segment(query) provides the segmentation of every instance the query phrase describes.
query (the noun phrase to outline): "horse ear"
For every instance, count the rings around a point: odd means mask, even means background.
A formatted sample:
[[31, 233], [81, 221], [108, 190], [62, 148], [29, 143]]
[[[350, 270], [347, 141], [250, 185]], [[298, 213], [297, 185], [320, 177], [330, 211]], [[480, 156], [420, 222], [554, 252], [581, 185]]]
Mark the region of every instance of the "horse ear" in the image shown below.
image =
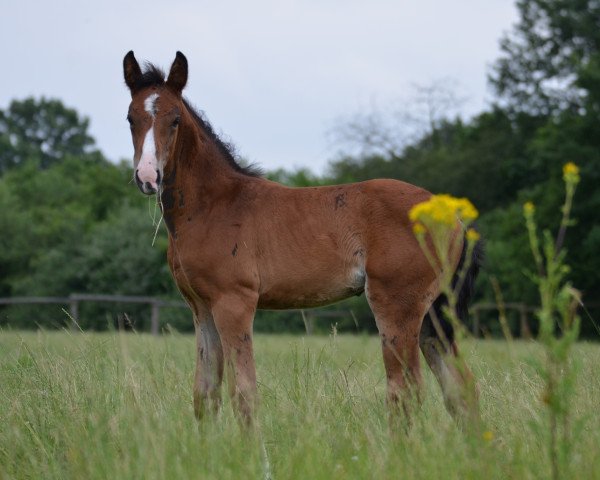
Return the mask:
[[134, 93], [136, 83], [142, 75], [141, 69], [134, 55], [133, 51], [129, 51], [125, 56], [123, 61], [124, 75], [126, 85], [128, 86], [132, 94]]
[[176, 92], [180, 94], [187, 82], [188, 74], [188, 63], [186, 57], [179, 51], [177, 51], [175, 59], [171, 67], [167, 80], [166, 85]]

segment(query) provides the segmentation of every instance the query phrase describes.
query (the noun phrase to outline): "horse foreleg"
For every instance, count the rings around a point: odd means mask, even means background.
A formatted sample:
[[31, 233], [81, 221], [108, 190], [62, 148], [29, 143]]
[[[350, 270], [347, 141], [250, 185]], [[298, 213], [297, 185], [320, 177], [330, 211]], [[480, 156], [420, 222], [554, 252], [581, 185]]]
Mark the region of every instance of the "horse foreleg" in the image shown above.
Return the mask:
[[237, 296], [224, 296], [213, 306], [212, 311], [215, 322], [221, 341], [225, 363], [225, 368], [230, 394], [234, 403], [234, 407], [247, 425], [251, 423], [256, 400], [256, 375], [252, 341], [252, 328], [256, 306], [256, 301], [249, 299], [244, 299]]
[[202, 418], [207, 412], [219, 410], [221, 398], [221, 387], [223, 375], [223, 350], [220, 337], [211, 314], [206, 310], [202, 310], [200, 315], [196, 315], [195, 323], [197, 359], [194, 386], [194, 410], [197, 418]]

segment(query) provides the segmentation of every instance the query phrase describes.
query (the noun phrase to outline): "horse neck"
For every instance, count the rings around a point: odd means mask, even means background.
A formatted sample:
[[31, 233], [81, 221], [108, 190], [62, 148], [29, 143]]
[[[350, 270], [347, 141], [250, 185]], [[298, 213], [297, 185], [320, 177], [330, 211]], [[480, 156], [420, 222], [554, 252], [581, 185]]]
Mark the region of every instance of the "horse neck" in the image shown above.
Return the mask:
[[161, 196], [161, 203], [165, 220], [170, 233], [175, 234], [177, 225], [189, 218], [189, 212], [199, 213], [211, 208], [217, 201], [230, 198], [237, 190], [241, 180], [241, 176], [230, 164], [214, 140], [196, 124], [190, 114], [183, 116], [175, 142], [165, 168]]
[[193, 119], [190, 113], [186, 111], [171, 157], [168, 162], [176, 171], [175, 178], [180, 188], [188, 183], [195, 187], [217, 192], [224, 188], [230, 188], [231, 183], [240, 176], [230, 164], [214, 139], [209, 136]]

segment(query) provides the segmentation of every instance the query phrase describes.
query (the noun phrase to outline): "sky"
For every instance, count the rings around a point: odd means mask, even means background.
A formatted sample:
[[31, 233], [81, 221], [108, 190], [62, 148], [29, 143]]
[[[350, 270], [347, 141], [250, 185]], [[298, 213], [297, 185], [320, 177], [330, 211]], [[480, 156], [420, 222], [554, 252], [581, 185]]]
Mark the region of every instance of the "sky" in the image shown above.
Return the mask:
[[256, 0], [252, 1], [116, 0], [93, 2], [82, 0], [4, 0], [0, 22], [2, 69], [0, 77], [0, 108], [6, 108], [11, 100], [29, 96], [57, 98], [91, 120], [90, 132], [105, 155], [112, 160], [131, 159], [133, 151], [126, 116], [130, 95], [123, 82], [122, 58], [131, 49], [139, 61], [153, 61], [168, 71], [178, 49], [187, 56], [190, 74], [184, 94], [192, 104], [204, 112], [217, 132], [233, 142], [241, 156], [268, 169], [307, 167], [322, 174], [340, 146], [332, 145], [330, 131], [345, 120], [374, 106], [400, 105], [413, 85], [428, 85], [441, 79], [453, 79], [466, 99], [459, 112], [465, 119], [485, 109], [493, 97], [486, 81], [490, 66], [499, 54], [499, 39], [518, 20], [513, 0]]

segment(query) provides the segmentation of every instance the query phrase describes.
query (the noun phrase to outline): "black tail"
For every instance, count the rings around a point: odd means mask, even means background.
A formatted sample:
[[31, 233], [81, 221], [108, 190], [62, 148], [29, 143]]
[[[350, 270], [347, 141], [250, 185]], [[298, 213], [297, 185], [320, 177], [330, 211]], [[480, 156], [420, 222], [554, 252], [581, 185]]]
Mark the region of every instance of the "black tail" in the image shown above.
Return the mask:
[[[473, 294], [475, 281], [478, 274], [484, 258], [484, 248], [482, 240], [478, 240], [473, 249], [471, 258], [471, 262], [465, 275], [463, 283], [458, 293], [457, 304], [457, 314], [460, 321], [464, 323], [468, 317], [468, 304]], [[429, 313], [425, 316], [421, 335], [440, 337], [440, 329], [445, 334], [445, 339], [439, 339], [444, 343], [451, 345], [454, 341], [454, 329], [450, 321], [448, 321], [442, 311], [443, 306], [447, 304], [447, 299], [445, 295], [440, 295], [434, 302], [431, 308], [440, 327], [435, 328], [431, 314]], [[460, 272], [464, 265], [467, 246], [466, 240], [465, 240], [459, 264], [457, 268], [456, 272]], [[454, 289], [458, 280], [458, 273], [455, 273], [452, 285]]]

